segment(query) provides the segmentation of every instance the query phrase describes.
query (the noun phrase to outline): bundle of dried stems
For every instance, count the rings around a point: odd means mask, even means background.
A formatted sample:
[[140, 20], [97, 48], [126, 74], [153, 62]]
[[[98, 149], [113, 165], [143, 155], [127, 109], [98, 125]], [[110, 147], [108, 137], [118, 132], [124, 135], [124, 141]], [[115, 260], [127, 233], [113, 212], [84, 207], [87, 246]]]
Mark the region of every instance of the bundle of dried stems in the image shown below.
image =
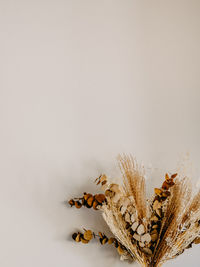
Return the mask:
[[132, 156], [119, 156], [119, 163], [123, 178], [123, 185], [109, 182], [106, 175], [102, 175], [96, 179], [96, 183], [101, 186], [105, 194], [99, 194], [93, 195], [88, 193], [84, 193], [83, 197], [69, 200], [69, 204], [77, 208], [86, 207], [101, 211], [106, 222], [115, 237], [109, 238], [100, 232], [96, 234], [89, 230], [84, 229], [84, 233], [79, 232], [72, 235], [73, 239], [78, 242], [87, 243], [94, 238], [97, 237], [102, 245], [107, 243], [114, 245], [121, 256], [121, 260], [137, 261], [141, 266], [152, 267], [160, 266], [167, 261], [174, 258], [183, 253], [185, 249], [192, 247], [192, 244], [200, 244], [200, 190], [195, 193], [192, 190], [191, 180], [187, 177], [181, 177], [177, 173], [170, 175], [166, 173], [164, 182], [160, 188], [155, 188], [155, 192], [151, 199], [146, 199], [146, 188], [145, 186], [144, 167], [138, 164]]

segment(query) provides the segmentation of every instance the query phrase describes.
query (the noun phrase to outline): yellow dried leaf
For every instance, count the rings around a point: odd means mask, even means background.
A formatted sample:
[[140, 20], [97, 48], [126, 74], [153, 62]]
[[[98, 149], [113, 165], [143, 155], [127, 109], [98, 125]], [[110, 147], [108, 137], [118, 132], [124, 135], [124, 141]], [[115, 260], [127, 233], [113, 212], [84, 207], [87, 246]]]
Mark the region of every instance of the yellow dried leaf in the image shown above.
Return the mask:
[[120, 246], [118, 246], [117, 251], [118, 249], [118, 253], [121, 255], [124, 254], [124, 251], [122, 247]]
[[112, 244], [115, 240], [115, 238], [109, 238], [108, 243], [108, 244]]
[[89, 240], [85, 240], [84, 238], [81, 238], [81, 242], [84, 244], [90, 243], [89, 242]]
[[161, 196], [162, 192], [162, 190], [158, 188], [155, 188], [154, 190], [156, 195]]
[[81, 240], [81, 235], [82, 234], [78, 233], [75, 239], [76, 242], [80, 242]]
[[91, 240], [93, 238], [93, 234], [91, 230], [86, 230], [88, 231], [85, 231], [84, 235], [83, 235], [85, 240]]

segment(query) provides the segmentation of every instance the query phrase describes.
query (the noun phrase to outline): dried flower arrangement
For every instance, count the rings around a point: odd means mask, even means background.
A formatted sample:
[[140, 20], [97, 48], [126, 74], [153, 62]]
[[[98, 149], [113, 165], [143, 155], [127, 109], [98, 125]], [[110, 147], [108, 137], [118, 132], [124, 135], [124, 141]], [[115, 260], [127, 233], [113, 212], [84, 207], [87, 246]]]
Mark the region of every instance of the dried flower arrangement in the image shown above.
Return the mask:
[[200, 244], [200, 190], [194, 194], [192, 190], [192, 186], [189, 178], [180, 176], [176, 173], [171, 175], [167, 174], [161, 188], [155, 188], [154, 196], [148, 200], [146, 198], [146, 193], [144, 171], [144, 167], [139, 165], [132, 156], [119, 156], [119, 163], [123, 178], [123, 185], [109, 182], [106, 175], [102, 175], [95, 181], [105, 193], [93, 195], [88, 193], [84, 193], [83, 197], [69, 200], [69, 204], [79, 209], [83, 206], [101, 211], [106, 222], [115, 237], [108, 238], [105, 234], [100, 232], [96, 234], [90, 230], [84, 229], [83, 233], [79, 232], [72, 235], [72, 237], [76, 242], [89, 243], [94, 237], [98, 238], [101, 244], [113, 244], [120, 255], [122, 260], [126, 259], [132, 261], [136, 260], [141, 266], [150, 267], [155, 267], [160, 266], [167, 261], [174, 258], [183, 253], [185, 249], [192, 247], [192, 244]]

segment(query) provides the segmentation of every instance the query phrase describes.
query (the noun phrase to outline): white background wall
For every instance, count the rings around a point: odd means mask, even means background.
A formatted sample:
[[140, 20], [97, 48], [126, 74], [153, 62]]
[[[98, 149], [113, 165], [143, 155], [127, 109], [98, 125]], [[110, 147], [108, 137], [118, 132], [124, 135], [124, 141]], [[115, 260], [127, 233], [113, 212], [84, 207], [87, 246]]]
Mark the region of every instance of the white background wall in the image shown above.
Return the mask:
[[[200, 171], [199, 165], [200, 149], [200, 107], [200, 1], [196, 0], [144, 0], [128, 0], [124, 1], [112, 0], [64, 0], [0, 0], [0, 173], [0, 267], [91, 267], [130, 266], [126, 263], [121, 263], [114, 248], [104, 247], [94, 243], [86, 246], [71, 242], [70, 233], [82, 227], [109, 232], [99, 213], [84, 209], [79, 211], [66, 207], [63, 202], [73, 196], [79, 196], [85, 191], [97, 192], [92, 180], [104, 171], [111, 176], [119, 175], [115, 159], [118, 153], [127, 152], [135, 155], [146, 164], [152, 163], [158, 170], [149, 185], [155, 185], [155, 178], [161, 178], [165, 171], [173, 171], [182, 153], [190, 152], [198, 175]], [[199, 247], [195, 247], [165, 266], [199, 266]]]

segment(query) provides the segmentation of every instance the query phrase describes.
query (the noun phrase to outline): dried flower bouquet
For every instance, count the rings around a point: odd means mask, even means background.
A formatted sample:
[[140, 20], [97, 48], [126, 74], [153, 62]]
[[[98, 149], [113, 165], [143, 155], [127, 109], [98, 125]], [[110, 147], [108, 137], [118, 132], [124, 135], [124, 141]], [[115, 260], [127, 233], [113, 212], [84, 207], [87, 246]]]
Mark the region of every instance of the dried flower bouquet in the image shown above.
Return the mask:
[[108, 238], [105, 234], [100, 232], [96, 234], [90, 230], [84, 229], [83, 233], [79, 232], [72, 235], [72, 238], [77, 242], [87, 243], [94, 238], [98, 238], [101, 244], [113, 244], [121, 256], [122, 261], [126, 259], [132, 261], [136, 260], [141, 266], [152, 267], [160, 266], [167, 261], [174, 258], [183, 253], [185, 249], [189, 248], [194, 244], [200, 244], [200, 190], [194, 194], [190, 180], [186, 177], [180, 177], [177, 173], [170, 175], [166, 173], [164, 182], [160, 188], [155, 188], [155, 194], [151, 199], [147, 200], [146, 195], [144, 172], [144, 167], [140, 166], [131, 156], [119, 156], [119, 163], [123, 178], [123, 185], [109, 182], [106, 175], [102, 175], [95, 181], [105, 193], [93, 195], [88, 193], [84, 193], [83, 197], [69, 200], [69, 204], [79, 209], [83, 206], [101, 211], [106, 222], [115, 237]]

